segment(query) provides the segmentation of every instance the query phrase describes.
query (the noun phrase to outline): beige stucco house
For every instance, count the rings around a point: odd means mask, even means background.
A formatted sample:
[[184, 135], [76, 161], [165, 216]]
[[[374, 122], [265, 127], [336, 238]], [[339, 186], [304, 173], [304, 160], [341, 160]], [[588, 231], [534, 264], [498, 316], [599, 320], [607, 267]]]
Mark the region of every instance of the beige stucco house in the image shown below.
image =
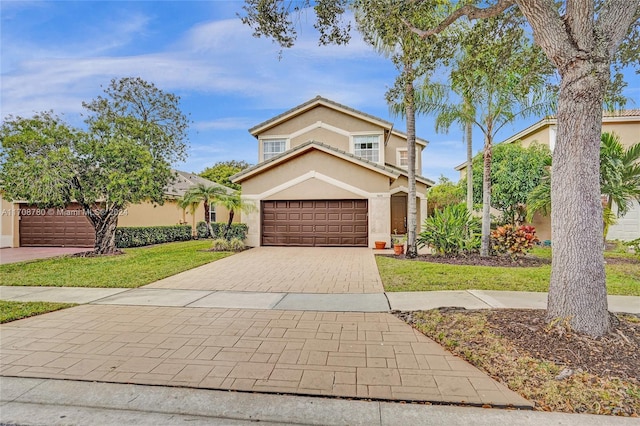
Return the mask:
[[[606, 113], [603, 115], [602, 132], [616, 133], [622, 143], [626, 148], [640, 142], [640, 110], [627, 110], [613, 113]], [[555, 147], [557, 127], [557, 118], [548, 116], [500, 143], [513, 143], [519, 140], [525, 148], [534, 143], [548, 146], [553, 153]], [[634, 200], [632, 209], [623, 217], [618, 219], [617, 224], [610, 227], [607, 238], [612, 240], [617, 239], [625, 241], [633, 240], [640, 237], [640, 205]], [[551, 234], [550, 217], [544, 217], [538, 214], [534, 217], [533, 224], [536, 228], [538, 237], [542, 240], [551, 240]], [[459, 171], [461, 179], [466, 177], [466, 162], [454, 168]]]
[[[95, 231], [80, 209], [79, 205], [73, 204], [64, 209], [40, 209], [22, 202], [6, 200], [0, 192], [1, 213], [0, 220], [0, 247], [45, 246], [93, 247], [95, 239]], [[118, 227], [147, 226], [164, 226], [182, 224], [188, 224], [195, 228], [195, 223], [205, 220], [204, 207], [202, 202], [192, 215], [189, 209], [185, 210], [178, 207], [178, 201], [188, 189], [200, 183], [210, 186], [220, 186], [229, 192], [233, 190], [191, 173], [176, 171], [176, 180], [165, 189], [165, 203], [161, 205], [145, 202], [128, 206], [121, 214], [118, 220]], [[210, 210], [211, 220], [215, 222], [228, 222], [229, 212], [221, 206], [213, 206]], [[241, 218], [238, 212], [234, 217], [234, 222], [238, 222]]]
[[[233, 176], [232, 181], [242, 185], [242, 197], [257, 207], [254, 212], [242, 215], [249, 229], [247, 244], [251, 246], [276, 245], [305, 246], [358, 246], [373, 247], [375, 241], [386, 241], [389, 245], [391, 233], [406, 233], [408, 181], [407, 176], [407, 135], [394, 129], [392, 123], [319, 96], [257, 125], [248, 131], [258, 140], [258, 164]], [[418, 224], [426, 215], [426, 191], [434, 182], [423, 177], [417, 177]], [[417, 138], [416, 170], [422, 170], [421, 154], [428, 142]]]

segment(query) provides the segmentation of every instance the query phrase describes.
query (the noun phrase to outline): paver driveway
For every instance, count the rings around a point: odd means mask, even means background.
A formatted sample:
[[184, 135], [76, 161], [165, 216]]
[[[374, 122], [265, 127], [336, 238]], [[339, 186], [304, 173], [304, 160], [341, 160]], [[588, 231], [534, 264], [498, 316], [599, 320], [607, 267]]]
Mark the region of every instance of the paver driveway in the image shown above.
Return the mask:
[[[530, 403], [388, 313], [298, 311], [199, 307], [87, 305], [0, 325], [0, 375], [200, 387], [205, 388], [390, 399], [525, 406]], [[374, 293], [383, 291], [371, 249], [341, 249], [259, 248], [242, 253], [152, 284], [152, 288], [249, 291], [334, 292]]]
[[168, 288], [181, 289], [297, 293], [383, 293], [383, 287], [371, 249], [363, 248], [258, 247], [179, 274], [146, 286], [152, 288]]

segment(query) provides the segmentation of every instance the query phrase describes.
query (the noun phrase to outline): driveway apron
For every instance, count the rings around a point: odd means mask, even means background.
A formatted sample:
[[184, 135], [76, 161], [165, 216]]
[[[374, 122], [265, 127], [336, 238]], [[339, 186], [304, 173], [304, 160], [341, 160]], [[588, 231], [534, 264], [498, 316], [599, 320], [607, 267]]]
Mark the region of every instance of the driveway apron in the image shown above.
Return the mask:
[[[115, 304], [91, 304], [0, 325], [0, 375], [81, 380], [314, 395], [531, 407], [530, 403], [461, 359], [456, 357], [391, 314], [380, 312], [335, 312], [276, 309], [247, 309], [169, 306], [126, 306]], [[320, 293], [383, 293], [372, 250], [363, 249], [341, 249], [260, 248], [250, 250], [147, 286], [160, 289]]]
[[382, 293], [384, 290], [371, 249], [361, 248], [258, 247], [150, 284], [147, 288], [266, 292], [297, 293]]

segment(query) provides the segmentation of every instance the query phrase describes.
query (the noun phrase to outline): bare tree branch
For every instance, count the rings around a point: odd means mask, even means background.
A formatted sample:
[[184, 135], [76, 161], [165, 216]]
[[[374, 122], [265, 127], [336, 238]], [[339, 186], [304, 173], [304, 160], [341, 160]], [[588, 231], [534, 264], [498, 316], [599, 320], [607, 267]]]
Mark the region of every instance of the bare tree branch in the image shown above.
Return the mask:
[[422, 30], [414, 26], [403, 18], [402, 21], [408, 28], [412, 32], [416, 34], [423, 39], [433, 35], [441, 33], [443, 31], [462, 16], [467, 16], [469, 20], [488, 18], [496, 16], [515, 4], [515, 0], [499, 0], [495, 5], [484, 8], [480, 8], [474, 5], [468, 4], [458, 9], [446, 18], [435, 28], [428, 30]]

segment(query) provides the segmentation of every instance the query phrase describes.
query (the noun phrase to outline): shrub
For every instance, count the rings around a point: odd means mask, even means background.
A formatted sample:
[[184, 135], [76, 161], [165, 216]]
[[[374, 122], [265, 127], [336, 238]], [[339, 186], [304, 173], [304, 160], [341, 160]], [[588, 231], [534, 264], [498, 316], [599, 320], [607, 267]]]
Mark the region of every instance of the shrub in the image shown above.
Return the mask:
[[626, 246], [634, 252], [636, 256], [640, 257], [640, 238], [633, 240], [625, 243]]
[[121, 248], [136, 247], [176, 241], [184, 241], [192, 239], [191, 233], [192, 229], [190, 225], [176, 225], [174, 226], [133, 227], [125, 227], [117, 228], [115, 238], [117, 247]]
[[223, 238], [218, 238], [213, 240], [211, 251], [230, 251], [230, 242]]
[[419, 235], [417, 241], [419, 247], [429, 246], [439, 253], [448, 256], [454, 256], [468, 253], [477, 249], [480, 245], [480, 224], [478, 220], [472, 217], [464, 204], [446, 206], [444, 209], [435, 211], [433, 215], [425, 220], [423, 226], [423, 230]]
[[218, 238], [213, 241], [211, 250], [214, 251], [235, 251], [235, 252], [244, 250], [246, 247], [243, 241], [237, 238], [231, 239], [232, 240], [227, 240], [223, 238]]
[[246, 247], [242, 239], [236, 238], [234, 238], [229, 241], [229, 249], [233, 251], [241, 251], [245, 249]]
[[[229, 239], [237, 238], [244, 241], [249, 228], [244, 224], [232, 223], [230, 232], [229, 233]], [[214, 234], [213, 239], [224, 238], [224, 234], [226, 230], [227, 224], [219, 222], [212, 222], [211, 224]], [[205, 221], [197, 222], [196, 229], [197, 238], [209, 238], [211, 237]]]
[[505, 225], [499, 227], [491, 233], [491, 243], [492, 249], [501, 254], [508, 253], [510, 257], [514, 260], [524, 255], [533, 248], [534, 244], [539, 241], [535, 234], [535, 227], [525, 225], [515, 228], [511, 225]]

